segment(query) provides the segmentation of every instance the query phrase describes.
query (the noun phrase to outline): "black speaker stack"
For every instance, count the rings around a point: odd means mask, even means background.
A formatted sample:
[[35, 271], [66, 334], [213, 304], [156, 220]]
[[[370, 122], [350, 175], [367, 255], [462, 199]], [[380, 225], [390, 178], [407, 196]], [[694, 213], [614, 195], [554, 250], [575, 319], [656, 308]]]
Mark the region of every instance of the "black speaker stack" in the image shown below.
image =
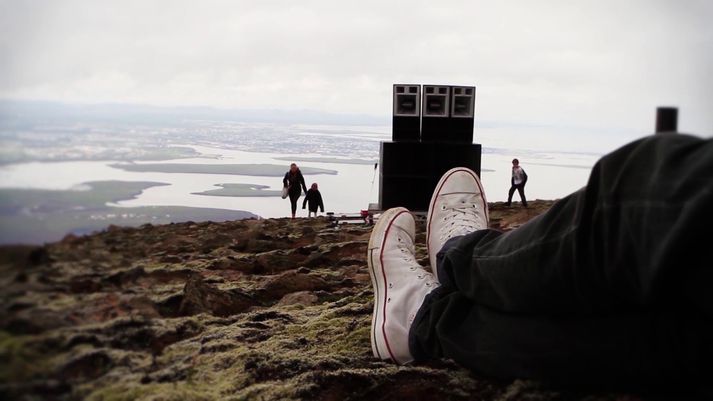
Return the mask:
[[394, 85], [393, 102], [392, 135], [392, 140], [402, 142], [419, 142], [420, 134], [421, 85]]
[[451, 168], [463, 166], [472, 169], [480, 176], [481, 154], [481, 144], [473, 144], [475, 96], [475, 86], [420, 85], [416, 84], [394, 84], [393, 89], [393, 111], [392, 142], [381, 142], [380, 153], [380, 190], [379, 201], [382, 211], [392, 207], [402, 206], [414, 211], [426, 211], [433, 191], [440, 177]]

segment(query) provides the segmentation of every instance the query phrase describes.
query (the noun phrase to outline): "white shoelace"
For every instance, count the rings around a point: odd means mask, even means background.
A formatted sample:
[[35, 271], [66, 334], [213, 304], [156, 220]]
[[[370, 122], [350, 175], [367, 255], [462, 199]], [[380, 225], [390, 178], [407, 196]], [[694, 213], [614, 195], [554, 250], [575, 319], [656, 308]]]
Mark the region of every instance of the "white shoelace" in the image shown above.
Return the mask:
[[464, 235], [482, 229], [487, 226], [478, 210], [476, 203], [461, 202], [455, 205], [441, 204], [441, 210], [450, 212], [443, 217], [443, 226], [439, 233], [439, 239], [443, 244], [449, 239], [459, 235]]
[[425, 284], [427, 287], [431, 287], [439, 283], [438, 282], [432, 273], [426, 271], [417, 261], [415, 257], [415, 246], [410, 238], [408, 241], [404, 240], [401, 236], [397, 236], [398, 246], [399, 249], [402, 254], [402, 259], [409, 264], [409, 270], [413, 272], [418, 271], [417, 278], [420, 280], [426, 280]]
[[[419, 267], [420, 271], [416, 277], [420, 280], [426, 280], [424, 284], [428, 289], [428, 293], [440, 285], [438, 281], [437, 281], [432, 273], [426, 271], [421, 267]], [[417, 312], [419, 308], [417, 307], [408, 315], [407, 320], [407, 327], [411, 326], [416, 316]], [[415, 268], [411, 270], [416, 270]]]
[[[437, 287], [439, 284], [432, 273], [426, 271], [417, 261], [415, 255], [415, 246], [412, 238], [408, 237], [405, 238], [400, 235], [397, 235], [397, 247], [401, 253], [401, 257], [408, 266], [409, 270], [414, 273], [415, 273], [418, 280], [425, 280], [424, 286], [429, 289], [428, 292]], [[411, 326], [415, 318], [418, 308], [415, 308], [407, 317], [407, 327]], [[392, 283], [388, 283], [388, 288], [393, 288]], [[388, 298], [387, 302], [391, 302], [391, 298]]]
[[[407, 236], [408, 240], [404, 239], [401, 235], [397, 235], [398, 248], [402, 253], [404, 255], [404, 259], [413, 259], [415, 262], [415, 246], [412, 239]], [[407, 257], [410, 256], [410, 258]]]

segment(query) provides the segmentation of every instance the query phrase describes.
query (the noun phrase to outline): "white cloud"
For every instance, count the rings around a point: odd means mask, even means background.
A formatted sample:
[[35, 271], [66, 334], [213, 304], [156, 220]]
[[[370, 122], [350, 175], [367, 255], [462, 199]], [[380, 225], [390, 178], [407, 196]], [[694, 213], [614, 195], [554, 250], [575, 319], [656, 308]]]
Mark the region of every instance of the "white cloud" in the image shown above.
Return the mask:
[[708, 22], [713, 16], [713, 3], [705, 1], [522, 1], [512, 2], [460, 1], [399, 1], [395, 2], [275, 1], [6, 1], [0, 1], [0, 97], [92, 102], [97, 101], [137, 102], [165, 105], [205, 105], [236, 108], [304, 108], [338, 112], [389, 114], [393, 82], [477, 84], [478, 88], [478, 117], [489, 120], [567, 125], [606, 126], [644, 131], [651, 130], [656, 105], [672, 104], [681, 107], [681, 129], [711, 135], [713, 116], [709, 111], [713, 98], [713, 29]]

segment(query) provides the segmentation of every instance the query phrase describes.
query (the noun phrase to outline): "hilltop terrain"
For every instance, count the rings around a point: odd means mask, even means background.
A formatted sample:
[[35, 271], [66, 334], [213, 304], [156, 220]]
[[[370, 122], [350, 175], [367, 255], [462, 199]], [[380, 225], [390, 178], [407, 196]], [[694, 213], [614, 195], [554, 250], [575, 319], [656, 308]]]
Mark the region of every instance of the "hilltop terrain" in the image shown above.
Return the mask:
[[[313, 399], [324, 400], [367, 399], [631, 400], [637, 398], [619, 394], [596, 394], [549, 388], [531, 381], [500, 382], [474, 374], [448, 361], [402, 366], [376, 360], [371, 354], [369, 335], [373, 296], [365, 258], [371, 227], [355, 223], [332, 227], [326, 218], [307, 219], [275, 219], [153, 225], [130, 228], [114, 227], [90, 236], [68, 236], [61, 241], [43, 246], [8, 246], [0, 248], [0, 398], [7, 400], [244, 400]], [[491, 226], [508, 231], [551, 207], [552, 201], [533, 201], [528, 209], [491, 204]], [[423, 222], [419, 224], [417, 255], [423, 265], [427, 265]]]

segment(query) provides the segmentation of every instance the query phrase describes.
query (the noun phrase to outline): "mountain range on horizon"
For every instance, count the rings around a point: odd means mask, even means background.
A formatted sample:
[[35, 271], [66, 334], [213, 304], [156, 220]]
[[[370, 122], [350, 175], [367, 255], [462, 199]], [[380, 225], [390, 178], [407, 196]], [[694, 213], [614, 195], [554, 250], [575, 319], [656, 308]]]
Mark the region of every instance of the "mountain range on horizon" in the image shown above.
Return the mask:
[[249, 122], [311, 124], [389, 125], [391, 121], [389, 115], [342, 114], [306, 109], [233, 109], [204, 106], [162, 106], [128, 103], [72, 103], [43, 100], [22, 100], [0, 99], [0, 126], [28, 122], [42, 123], [72, 120], [152, 124], [162, 124], [168, 122], [199, 120], [216, 120], [238, 122]]

